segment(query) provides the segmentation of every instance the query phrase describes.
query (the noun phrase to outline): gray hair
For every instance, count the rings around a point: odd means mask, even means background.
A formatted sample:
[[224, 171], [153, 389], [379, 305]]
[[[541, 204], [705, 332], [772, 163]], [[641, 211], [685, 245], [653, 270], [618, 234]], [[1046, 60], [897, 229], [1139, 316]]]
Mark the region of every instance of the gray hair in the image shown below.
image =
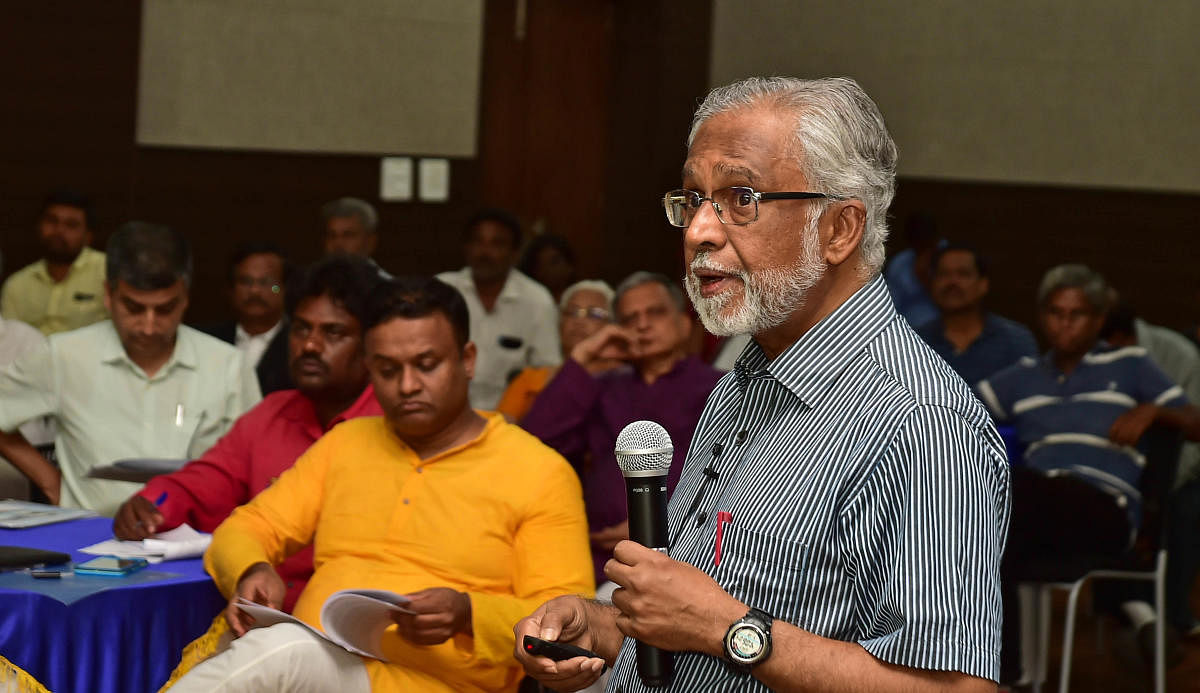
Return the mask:
[[322, 206], [321, 211], [323, 219], [327, 222], [333, 218], [357, 217], [368, 233], [375, 233], [378, 221], [378, 216], [374, 207], [370, 203], [358, 198], [344, 197], [329, 202]]
[[763, 105], [795, 113], [794, 145], [798, 163], [811, 188], [837, 199], [858, 199], [866, 206], [866, 220], [861, 246], [863, 274], [868, 277], [878, 273], [885, 261], [885, 245], [888, 234], [886, 214], [894, 195], [897, 148], [876, 105], [855, 80], [847, 78], [830, 78], [811, 80], [787, 77], [752, 77], [712, 90], [695, 113], [687, 142], [690, 147], [700, 126], [713, 116], [731, 111]]
[[1037, 306], [1042, 309], [1053, 295], [1060, 290], [1073, 288], [1081, 290], [1088, 302], [1096, 312], [1105, 312], [1109, 305], [1109, 296], [1108, 287], [1102, 275], [1083, 264], [1062, 264], [1047, 270], [1040, 283], [1037, 294]]
[[182, 280], [186, 288], [190, 286], [192, 275], [192, 257], [190, 244], [183, 234], [164, 225], [135, 221], [122, 225], [109, 239], [106, 246], [106, 282], [110, 288], [115, 288], [121, 280], [138, 290], [156, 290], [168, 288]]
[[615, 293], [612, 287], [602, 280], [581, 280], [570, 285], [563, 292], [560, 299], [559, 306], [560, 310], [565, 309], [571, 298], [577, 293], [581, 291], [594, 291], [601, 294], [607, 303], [611, 313], [614, 300]]
[[679, 285], [664, 274], [645, 271], [636, 271], [621, 281], [616, 288], [613, 303], [615, 307], [627, 292], [636, 287], [649, 283], [656, 283], [661, 285], [666, 289], [672, 300], [680, 312], [686, 312], [686, 305], [682, 290]]

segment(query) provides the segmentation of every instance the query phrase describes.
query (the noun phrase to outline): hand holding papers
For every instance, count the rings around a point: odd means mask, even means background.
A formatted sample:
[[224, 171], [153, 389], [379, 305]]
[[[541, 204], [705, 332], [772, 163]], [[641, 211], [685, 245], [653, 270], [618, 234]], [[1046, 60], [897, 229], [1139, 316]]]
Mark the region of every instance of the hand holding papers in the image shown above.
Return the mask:
[[184, 524], [174, 529], [156, 534], [142, 541], [123, 541], [115, 539], [105, 541], [80, 549], [81, 552], [96, 555], [108, 555], [126, 558], [138, 557], [147, 559], [150, 563], [158, 563], [165, 560], [171, 560], [200, 557], [211, 543], [212, 535], [196, 531], [190, 525]]
[[381, 642], [384, 631], [395, 623], [394, 615], [400, 613], [414, 613], [405, 606], [409, 603], [408, 597], [385, 590], [344, 590], [336, 592], [327, 599], [321, 610], [320, 618], [324, 632], [284, 612], [240, 598], [236, 602], [236, 607], [253, 618], [255, 627], [265, 627], [279, 623], [294, 623], [304, 627], [320, 637], [342, 647], [352, 653], [387, 661], [382, 651]]

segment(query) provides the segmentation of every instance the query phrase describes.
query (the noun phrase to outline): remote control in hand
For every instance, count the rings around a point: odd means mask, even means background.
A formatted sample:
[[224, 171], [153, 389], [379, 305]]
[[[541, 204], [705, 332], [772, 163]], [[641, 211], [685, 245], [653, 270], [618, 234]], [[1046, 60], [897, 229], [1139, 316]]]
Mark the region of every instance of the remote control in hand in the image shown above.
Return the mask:
[[576, 657], [599, 658], [599, 655], [593, 652], [570, 644], [548, 641], [529, 635], [525, 635], [523, 641], [524, 650], [531, 655], [543, 656], [555, 661], [562, 661]]

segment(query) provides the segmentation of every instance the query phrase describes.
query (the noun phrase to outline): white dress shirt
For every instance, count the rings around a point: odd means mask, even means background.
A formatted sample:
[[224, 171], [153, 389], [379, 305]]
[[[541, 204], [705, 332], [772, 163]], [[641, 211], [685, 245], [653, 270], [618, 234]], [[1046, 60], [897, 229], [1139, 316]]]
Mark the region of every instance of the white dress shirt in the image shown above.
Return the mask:
[[256, 335], [251, 335], [244, 329], [240, 323], [235, 326], [235, 346], [243, 353], [246, 365], [255, 369], [272, 340], [282, 327], [283, 321], [281, 320], [267, 331]]
[[470, 338], [476, 345], [478, 352], [474, 376], [470, 388], [471, 405], [477, 409], [494, 410], [513, 375], [528, 366], [558, 366], [562, 359], [558, 327], [558, 310], [549, 290], [516, 269], [511, 270], [491, 312], [486, 311], [480, 300], [469, 267], [458, 271], [446, 272], [437, 275], [438, 279], [456, 288], [464, 297], [470, 316]]
[[110, 319], [73, 331], [52, 335], [47, 343], [0, 370], [0, 430], [10, 431], [27, 421], [49, 415], [59, 424], [55, 444], [62, 476], [61, 505], [68, 507], [82, 507], [111, 515], [141, 484], [87, 478], [89, 470], [125, 458], [160, 458], [186, 460], [198, 457], [232, 426], [233, 421], [261, 399], [257, 378], [236, 347], [186, 326], [179, 326], [173, 354], [151, 378], [127, 356]]

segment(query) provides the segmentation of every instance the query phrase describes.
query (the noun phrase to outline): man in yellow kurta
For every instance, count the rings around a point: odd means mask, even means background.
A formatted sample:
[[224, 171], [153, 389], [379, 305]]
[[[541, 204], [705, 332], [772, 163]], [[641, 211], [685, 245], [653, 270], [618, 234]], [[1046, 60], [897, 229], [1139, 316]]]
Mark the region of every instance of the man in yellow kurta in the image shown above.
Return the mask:
[[[387, 283], [375, 292], [368, 310], [366, 348], [368, 369], [385, 417], [347, 421], [326, 434], [268, 489], [232, 514], [216, 531], [205, 562], [223, 593], [232, 597], [226, 615], [237, 638], [228, 649], [198, 665], [174, 685], [173, 691], [395, 691], [514, 691], [522, 674], [512, 657], [513, 624], [540, 603], [555, 595], [593, 591], [582, 493], [575, 473], [559, 455], [497, 414], [482, 414], [469, 407], [468, 388], [475, 357], [465, 304], [456, 290], [434, 279], [406, 279]], [[301, 621], [320, 627], [319, 609], [334, 591], [355, 588], [385, 589], [408, 595], [415, 615], [403, 615], [381, 636], [387, 662], [353, 655], [291, 624], [252, 629], [252, 620], [232, 604], [239, 596], [278, 607], [285, 587], [270, 566], [312, 541], [315, 572], [293, 611]]]

